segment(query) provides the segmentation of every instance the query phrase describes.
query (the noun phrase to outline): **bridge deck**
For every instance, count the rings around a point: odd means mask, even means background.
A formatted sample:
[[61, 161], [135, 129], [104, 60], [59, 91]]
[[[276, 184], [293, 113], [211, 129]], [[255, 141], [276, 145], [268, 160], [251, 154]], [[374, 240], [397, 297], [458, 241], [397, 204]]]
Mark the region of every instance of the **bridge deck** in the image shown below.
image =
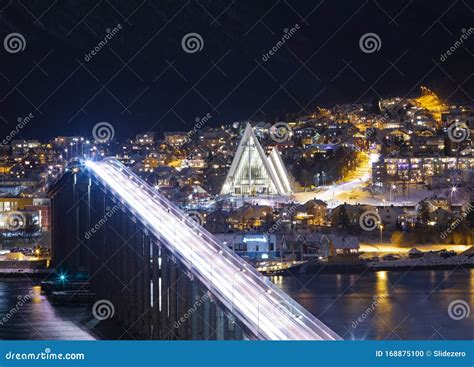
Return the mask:
[[129, 171], [116, 160], [107, 159], [100, 162], [86, 162], [87, 170], [114, 194], [116, 198], [134, 214], [150, 232], [160, 240], [184, 265], [193, 277], [197, 277], [211, 293], [221, 303], [258, 339], [281, 340], [326, 340], [341, 339], [330, 329], [229, 249], [218, 242], [213, 236], [165, 198], [154, 191], [141, 179]]

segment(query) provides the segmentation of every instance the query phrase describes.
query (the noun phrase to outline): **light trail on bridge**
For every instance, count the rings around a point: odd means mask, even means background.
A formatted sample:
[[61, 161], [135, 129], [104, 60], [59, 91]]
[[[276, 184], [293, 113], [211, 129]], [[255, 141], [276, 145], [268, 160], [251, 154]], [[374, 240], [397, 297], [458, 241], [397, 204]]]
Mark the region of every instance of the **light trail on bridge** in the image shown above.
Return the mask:
[[178, 258], [192, 275], [197, 278], [224, 307], [258, 339], [277, 340], [329, 340], [340, 339], [340, 337], [281, 290], [232, 251], [218, 242], [210, 233], [196, 223], [169, 201], [151, 188], [148, 184], [125, 168], [121, 163], [112, 159], [106, 159], [100, 162], [86, 161], [86, 167], [104, 186], [108, 188], [121, 203], [128, 208], [155, 237], [166, 246], [168, 250]]

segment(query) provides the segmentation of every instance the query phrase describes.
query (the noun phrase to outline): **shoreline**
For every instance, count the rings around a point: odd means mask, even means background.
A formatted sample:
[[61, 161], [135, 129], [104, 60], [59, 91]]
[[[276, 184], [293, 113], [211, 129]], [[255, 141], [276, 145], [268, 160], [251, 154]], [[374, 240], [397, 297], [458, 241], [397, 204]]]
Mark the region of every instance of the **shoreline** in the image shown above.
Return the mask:
[[462, 259], [458, 256], [446, 259], [442, 259], [446, 261], [436, 263], [423, 261], [423, 259], [409, 259], [388, 261], [376, 262], [365, 262], [338, 264], [336, 263], [309, 263], [298, 273], [292, 275], [319, 273], [344, 273], [368, 271], [372, 272], [383, 271], [429, 270], [439, 271], [454, 269], [461, 266], [465, 268], [474, 268], [474, 258], [465, 256]]

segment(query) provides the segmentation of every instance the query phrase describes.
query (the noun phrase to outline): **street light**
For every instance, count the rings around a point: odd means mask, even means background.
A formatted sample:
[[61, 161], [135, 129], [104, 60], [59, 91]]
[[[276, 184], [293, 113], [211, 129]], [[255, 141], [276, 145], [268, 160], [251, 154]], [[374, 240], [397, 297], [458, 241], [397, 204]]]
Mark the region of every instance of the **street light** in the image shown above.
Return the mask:
[[380, 222], [379, 221], [380, 237], [380, 247], [382, 247], [383, 237], [383, 231], [384, 225]]
[[451, 202], [451, 206], [453, 203], [453, 197], [457, 190], [457, 187], [453, 186], [450, 191], [451, 191], [450, 196]]
[[394, 184], [392, 184], [390, 188], [390, 193], [389, 191], [390, 197], [390, 203], [392, 203], [392, 190], [395, 190], [396, 189], [396, 185]]

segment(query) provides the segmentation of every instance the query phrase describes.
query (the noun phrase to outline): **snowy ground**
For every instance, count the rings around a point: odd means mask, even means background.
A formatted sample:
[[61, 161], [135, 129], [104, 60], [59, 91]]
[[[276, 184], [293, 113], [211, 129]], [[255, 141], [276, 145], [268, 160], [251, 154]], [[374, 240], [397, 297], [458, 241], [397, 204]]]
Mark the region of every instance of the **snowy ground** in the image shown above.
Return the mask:
[[422, 258], [408, 259], [395, 260], [391, 261], [373, 262], [368, 263], [369, 266], [374, 269], [381, 268], [385, 269], [389, 268], [406, 267], [435, 266], [454, 266], [459, 265], [472, 267], [474, 264], [474, 257], [470, 257], [463, 255], [456, 256], [447, 258], [443, 258], [437, 254], [425, 254]]
[[[315, 198], [323, 200], [327, 202], [329, 208], [333, 208], [342, 203], [355, 204], [361, 204], [379, 206], [383, 205], [406, 206], [413, 206], [425, 198], [431, 197], [435, 195], [446, 196], [445, 192], [441, 190], [430, 190], [422, 188], [410, 188], [410, 192], [404, 195], [393, 193], [383, 193], [374, 194], [369, 191], [366, 183], [356, 182], [349, 182], [341, 184], [323, 187], [311, 192], [296, 193], [295, 197], [298, 202], [303, 203]], [[461, 195], [454, 195], [452, 199], [453, 204], [461, 204], [463, 201]]]
[[[360, 251], [366, 253], [397, 253], [402, 254], [406, 253], [413, 247], [401, 247], [395, 246], [389, 243], [379, 244], [360, 243]], [[461, 245], [439, 244], [418, 244], [413, 246], [419, 250], [424, 252], [433, 251], [438, 251], [444, 249], [448, 251], [454, 251], [460, 253], [467, 250], [470, 246]]]
[[[354, 204], [361, 204], [377, 206], [387, 205], [402, 206], [413, 206], [425, 198], [431, 197], [435, 195], [448, 197], [450, 194], [448, 189], [429, 190], [424, 188], [410, 188], [404, 192], [399, 188], [382, 193], [374, 193], [370, 191], [368, 185], [371, 179], [371, 165], [378, 157], [371, 154], [371, 159], [356, 170], [350, 176], [346, 182], [326, 186], [322, 186], [315, 190], [307, 192], [294, 193], [295, 200], [300, 203], [304, 203], [315, 198], [327, 202], [329, 208], [333, 208], [343, 203]], [[461, 193], [454, 193], [451, 198], [453, 204], [460, 204], [464, 201]]]

